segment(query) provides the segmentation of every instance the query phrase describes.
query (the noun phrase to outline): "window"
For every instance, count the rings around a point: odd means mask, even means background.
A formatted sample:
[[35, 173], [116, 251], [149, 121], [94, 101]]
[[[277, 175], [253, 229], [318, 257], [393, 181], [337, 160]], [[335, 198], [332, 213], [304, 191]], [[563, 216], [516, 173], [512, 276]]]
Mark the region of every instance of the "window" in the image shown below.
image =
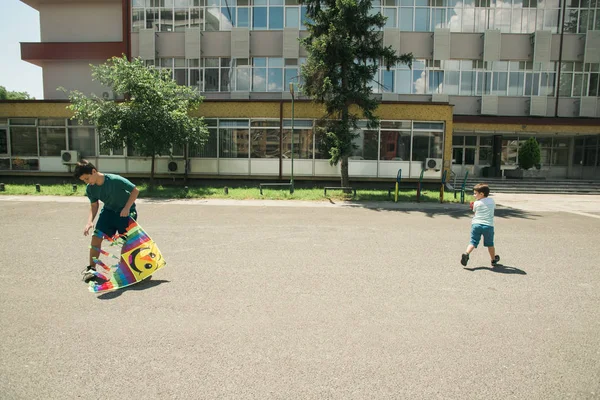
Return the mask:
[[[295, 120], [294, 123], [293, 137], [294, 143], [294, 159], [313, 159], [313, 120]], [[282, 154], [283, 158], [291, 158], [291, 145], [292, 141], [291, 120], [283, 120], [283, 128], [284, 126], [282, 141], [283, 150]]]
[[36, 126], [26, 127], [20, 127], [10, 126], [11, 148], [11, 156], [31, 156], [38, 157], [38, 148]]
[[99, 155], [104, 156], [123, 156], [124, 154], [124, 150], [123, 146], [116, 148], [112, 148], [108, 146], [100, 133], [99, 134]]
[[68, 140], [69, 150], [75, 150], [79, 152], [81, 158], [96, 157], [96, 143], [95, 130], [93, 127], [75, 126], [70, 126], [68, 129]]
[[506, 137], [502, 142], [501, 165], [516, 165], [519, 145], [518, 137]]
[[251, 155], [252, 158], [279, 158], [280, 150], [280, 137], [279, 120], [253, 120], [251, 123], [251, 144], [252, 148]]
[[397, 131], [385, 130], [381, 129], [380, 156], [380, 160], [406, 161], [410, 161], [410, 151], [411, 131]]
[[478, 165], [491, 165], [492, 161], [493, 153], [493, 136], [479, 136], [479, 148]]
[[439, 132], [430, 132], [414, 131], [413, 134], [412, 161], [425, 161], [426, 158], [442, 158], [443, 133]]
[[6, 128], [0, 128], [0, 154], [8, 154], [8, 133]]
[[216, 127], [216, 121], [214, 121], [214, 127], [210, 127], [207, 120], [208, 131], [209, 135], [205, 143], [201, 145], [190, 147], [189, 152], [189, 157], [206, 158], [217, 158], [217, 134], [218, 130]]
[[378, 156], [378, 130], [371, 130], [361, 129], [357, 131], [358, 136], [353, 140], [353, 144], [357, 147], [352, 151], [351, 159], [362, 160], [377, 160]]
[[66, 132], [65, 127], [39, 127], [39, 142], [40, 156], [61, 156], [61, 150], [66, 150]]
[[249, 154], [249, 137], [248, 120], [219, 120], [219, 157], [224, 158], [248, 158]]

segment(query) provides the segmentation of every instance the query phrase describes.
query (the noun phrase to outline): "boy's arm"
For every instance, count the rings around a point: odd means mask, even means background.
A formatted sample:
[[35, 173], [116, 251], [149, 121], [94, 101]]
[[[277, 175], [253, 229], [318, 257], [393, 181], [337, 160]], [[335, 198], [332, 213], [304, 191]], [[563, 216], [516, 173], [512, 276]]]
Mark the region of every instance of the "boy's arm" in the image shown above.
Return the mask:
[[139, 190], [135, 186], [131, 191], [130, 195], [127, 202], [122, 210], [120, 214], [121, 217], [125, 217], [129, 216], [130, 210], [130, 209], [136, 200], [139, 194]]
[[93, 226], [93, 222], [97, 214], [99, 208], [99, 204], [97, 200], [96, 202], [94, 202], [90, 203], [90, 211], [87, 224], [86, 225], [84, 229], [84, 236], [85, 236], [89, 235], [89, 231]]

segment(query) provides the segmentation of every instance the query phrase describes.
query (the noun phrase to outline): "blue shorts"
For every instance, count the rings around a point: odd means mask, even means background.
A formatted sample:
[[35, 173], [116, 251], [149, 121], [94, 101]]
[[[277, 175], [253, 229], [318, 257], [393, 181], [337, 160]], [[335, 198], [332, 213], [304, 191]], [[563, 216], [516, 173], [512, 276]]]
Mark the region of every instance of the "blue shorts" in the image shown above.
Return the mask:
[[[121, 217], [119, 212], [117, 212], [104, 208], [101, 211], [96, 224], [95, 230], [101, 232], [110, 237], [114, 236], [117, 231], [122, 234], [126, 232], [127, 226], [128, 228], [129, 217]], [[136, 209], [132, 208], [130, 215], [135, 221], [138, 218]]]
[[470, 242], [474, 247], [478, 246], [481, 236], [484, 238], [483, 243], [484, 247], [494, 247], [494, 228], [493, 226], [477, 224], [472, 224], [471, 234], [471, 238]]

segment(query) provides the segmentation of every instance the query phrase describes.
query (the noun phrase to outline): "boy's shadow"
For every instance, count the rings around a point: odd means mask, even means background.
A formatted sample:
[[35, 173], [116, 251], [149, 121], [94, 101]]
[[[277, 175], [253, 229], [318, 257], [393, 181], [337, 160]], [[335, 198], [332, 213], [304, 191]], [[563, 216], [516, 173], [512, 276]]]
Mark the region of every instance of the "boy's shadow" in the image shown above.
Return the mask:
[[136, 291], [145, 290], [157, 286], [161, 284], [171, 282], [167, 280], [155, 280], [150, 277], [141, 282], [130, 286], [100, 295], [97, 298], [101, 300], [108, 300], [116, 298], [120, 296], [123, 292], [130, 291]]
[[518, 268], [504, 265], [498, 263], [496, 267], [485, 267], [467, 268], [465, 267], [464, 269], [469, 271], [486, 270], [498, 273], [507, 274], [511, 274], [526, 275], [528, 274], [524, 271]]

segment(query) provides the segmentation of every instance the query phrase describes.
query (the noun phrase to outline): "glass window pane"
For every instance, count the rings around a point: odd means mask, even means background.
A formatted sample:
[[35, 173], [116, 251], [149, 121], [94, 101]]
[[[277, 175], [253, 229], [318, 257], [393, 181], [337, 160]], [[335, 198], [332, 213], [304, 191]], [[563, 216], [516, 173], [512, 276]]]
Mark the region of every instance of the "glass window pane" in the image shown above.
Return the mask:
[[492, 147], [480, 147], [479, 150], [479, 154], [478, 161], [479, 165], [491, 165], [492, 159]]
[[298, 28], [299, 26], [299, 8], [297, 7], [286, 7], [285, 12], [285, 27]]
[[187, 26], [188, 22], [188, 10], [186, 9], [177, 9], [175, 10], [174, 19], [174, 30], [177, 32], [183, 32]]
[[77, 150], [82, 158], [91, 157], [96, 156], [95, 141], [95, 129], [87, 127], [73, 127], [68, 129], [68, 133], [69, 147], [70, 150]]
[[429, 144], [430, 138], [428, 133], [424, 132], [414, 132], [413, 138], [412, 149], [412, 161], [425, 161], [425, 159], [429, 157]]
[[266, 83], [267, 85], [266, 76], [266, 68], [254, 68], [253, 71], [253, 83], [252, 90], [255, 92], [266, 92]]
[[245, 27], [249, 28], [249, 8], [247, 7], [238, 7], [237, 10], [237, 17], [236, 26], [239, 27]]
[[250, 69], [245, 67], [246, 68], [240, 68], [238, 67], [236, 71], [236, 85], [235, 89], [238, 91], [250, 91]]
[[234, 7], [221, 7], [221, 31], [230, 31], [234, 25], [236, 27], [236, 20], [235, 16], [236, 8]]
[[416, 8], [415, 15], [415, 31], [426, 32], [430, 31], [430, 9], [426, 8]]
[[352, 159], [359, 160], [377, 160], [378, 146], [378, 131], [374, 130], [358, 130], [358, 136], [353, 140], [353, 144], [357, 147], [352, 151]]
[[408, 161], [410, 157], [410, 132], [387, 131], [381, 130], [380, 156], [380, 160]]
[[396, 73], [397, 78], [396, 81], [398, 93], [403, 94], [411, 94], [411, 70], [397, 70]]
[[463, 152], [464, 148], [462, 147], [454, 147], [453, 150], [453, 163], [457, 165], [462, 165], [463, 161]]
[[0, 128], [0, 154], [8, 154], [8, 139], [7, 135], [8, 135], [7, 129], [3, 128]]
[[279, 129], [251, 129], [251, 145], [252, 147], [251, 158], [278, 158], [280, 146], [279, 133]]
[[209, 8], [207, 6], [206, 10], [205, 29], [207, 31], [220, 31], [220, 15], [219, 8], [213, 6]]
[[400, 30], [403, 31], [413, 31], [413, 8], [402, 7], [400, 10]]
[[267, 29], [267, 8], [265, 7], [254, 7], [253, 10], [253, 16], [252, 14], [253, 21], [252, 28], [255, 29]]
[[172, 32], [173, 30], [173, 13], [172, 9], [160, 9], [160, 19], [161, 17], [160, 26], [160, 31], [165, 32]]
[[475, 155], [476, 149], [474, 148], [465, 148], [465, 159], [464, 164], [467, 165], [474, 165], [475, 163]]
[[397, 24], [397, 17], [396, 19], [397, 9], [395, 8], [384, 8], [384, 15], [387, 19], [385, 24], [385, 28], [396, 28]]
[[16, 158], [12, 159], [12, 169], [15, 170], [39, 170], [39, 160], [37, 159], [25, 159]]
[[249, 134], [248, 129], [230, 128], [220, 128], [219, 131], [220, 140], [219, 157], [224, 158], [248, 158], [248, 149]]
[[443, 89], [443, 93], [451, 95], [459, 95], [459, 71], [446, 71], [445, 76], [445, 83]]
[[294, 83], [297, 81], [298, 73], [298, 69], [296, 68], [286, 68], [284, 71], [285, 75], [284, 84], [284, 90], [288, 90], [286, 89], [289, 88], [289, 83]]
[[204, 91], [208, 92], [211, 91], [219, 91], [219, 69], [217, 68], [206, 68], [205, 71], [205, 86]]
[[282, 68], [268, 68], [268, 86], [267, 91], [272, 92], [283, 92], [283, 72]]
[[62, 150], [66, 150], [65, 135], [65, 127], [61, 128], [39, 128], [39, 134], [40, 156], [60, 156]]
[[207, 140], [203, 145], [193, 146], [190, 147], [189, 152], [190, 157], [207, 158], [217, 158], [217, 128], [208, 128], [209, 134]]
[[474, 71], [461, 71], [461, 75], [460, 94], [463, 95], [472, 96], [476, 95], [475, 88], [476, 88], [475, 84], [476, 74]]
[[274, 30], [284, 29], [283, 28], [283, 7], [270, 7], [269, 10], [269, 29]]
[[394, 92], [395, 87], [394, 86], [394, 76], [395, 74], [393, 70], [384, 70], [382, 71], [383, 77], [383, 86], [382, 90], [385, 92]]
[[10, 127], [11, 145], [11, 152], [12, 156], [38, 156], [38, 148], [36, 128], [34, 127]]

